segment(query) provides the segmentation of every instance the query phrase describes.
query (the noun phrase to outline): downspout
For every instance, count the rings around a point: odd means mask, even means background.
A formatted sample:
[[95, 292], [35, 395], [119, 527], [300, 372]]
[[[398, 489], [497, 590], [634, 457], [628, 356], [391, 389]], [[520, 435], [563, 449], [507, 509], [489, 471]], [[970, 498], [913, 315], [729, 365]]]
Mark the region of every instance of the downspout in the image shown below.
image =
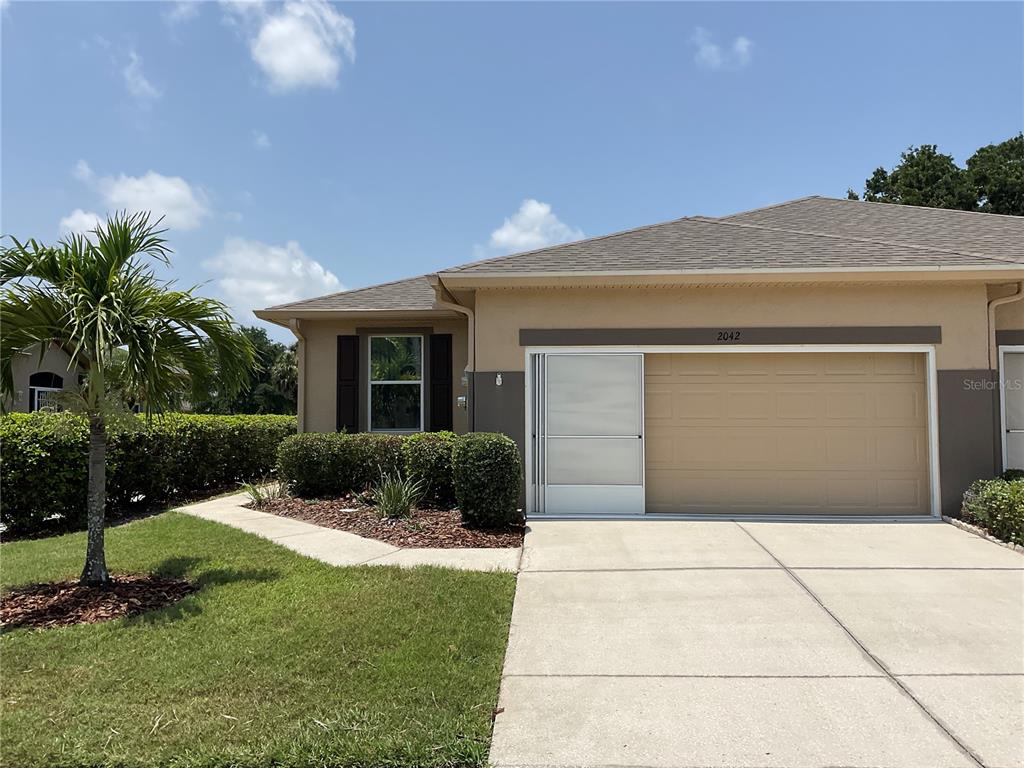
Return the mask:
[[306, 360], [306, 339], [300, 329], [300, 323], [298, 319], [293, 318], [288, 320], [288, 327], [297, 340], [297, 350], [296, 361], [298, 374], [297, 399], [297, 432], [304, 432], [305, 416]]
[[988, 325], [989, 357], [990, 369], [998, 372], [998, 353], [996, 341], [996, 330], [995, 311], [998, 307], [1024, 299], [1024, 283], [1017, 281], [1015, 291], [1012, 295], [993, 299], [988, 302]]
[[465, 369], [469, 398], [467, 409], [469, 431], [475, 431], [475, 399], [473, 395], [473, 375], [475, 371], [475, 315], [472, 309], [459, 303], [451, 293], [444, 285], [439, 275], [435, 274], [428, 278], [435, 291], [435, 305], [440, 308], [449, 309], [467, 317], [467, 363]]

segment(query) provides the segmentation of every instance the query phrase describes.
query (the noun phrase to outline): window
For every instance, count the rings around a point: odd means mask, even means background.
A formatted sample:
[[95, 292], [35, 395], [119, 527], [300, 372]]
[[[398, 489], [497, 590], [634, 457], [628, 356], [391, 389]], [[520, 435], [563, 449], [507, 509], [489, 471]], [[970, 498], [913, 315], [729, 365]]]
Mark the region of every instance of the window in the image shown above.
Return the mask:
[[369, 431], [421, 431], [423, 422], [423, 336], [371, 336], [369, 340]]
[[63, 377], [50, 372], [37, 372], [30, 375], [29, 380], [29, 410], [34, 411], [44, 408], [56, 409], [56, 404], [53, 399], [53, 394], [63, 389]]

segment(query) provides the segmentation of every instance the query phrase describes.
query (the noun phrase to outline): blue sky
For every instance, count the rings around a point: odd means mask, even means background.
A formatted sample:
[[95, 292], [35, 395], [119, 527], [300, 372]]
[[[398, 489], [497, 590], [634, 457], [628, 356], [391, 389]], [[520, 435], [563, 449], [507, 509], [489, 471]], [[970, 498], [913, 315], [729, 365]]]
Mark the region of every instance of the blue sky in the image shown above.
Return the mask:
[[1024, 4], [1018, 3], [630, 3], [299, 3], [31, 2], [2, 0], [1, 230], [6, 234], [49, 240], [118, 208], [150, 207], [165, 212], [175, 253], [173, 277], [229, 302], [243, 322], [251, 308], [432, 271], [472, 259], [694, 214], [722, 214], [809, 194], [841, 196], [910, 144], [935, 143], [962, 162], [979, 146], [1008, 138], [1024, 126]]

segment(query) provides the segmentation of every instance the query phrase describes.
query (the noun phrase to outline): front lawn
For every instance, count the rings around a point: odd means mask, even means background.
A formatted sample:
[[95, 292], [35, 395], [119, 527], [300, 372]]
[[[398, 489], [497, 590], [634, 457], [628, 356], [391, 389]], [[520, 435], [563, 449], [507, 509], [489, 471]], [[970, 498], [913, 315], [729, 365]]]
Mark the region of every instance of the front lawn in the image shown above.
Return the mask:
[[[385, 766], [476, 766], [486, 760], [514, 589], [514, 576], [433, 569], [336, 568], [305, 558], [247, 533], [173, 512], [108, 530], [108, 560], [113, 572], [151, 572], [194, 579], [202, 589], [172, 607], [133, 618], [60, 629], [12, 631], [0, 638], [3, 764], [25, 766]], [[77, 577], [84, 551], [84, 533], [7, 544], [0, 547], [3, 587]]]

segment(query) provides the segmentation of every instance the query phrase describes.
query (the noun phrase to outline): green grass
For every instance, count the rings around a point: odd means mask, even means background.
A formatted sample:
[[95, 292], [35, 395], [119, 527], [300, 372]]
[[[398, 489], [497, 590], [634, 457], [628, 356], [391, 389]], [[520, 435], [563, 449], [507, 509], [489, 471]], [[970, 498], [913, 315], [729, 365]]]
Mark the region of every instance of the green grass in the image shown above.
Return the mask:
[[[108, 530], [108, 562], [115, 572], [154, 572], [189, 576], [203, 589], [175, 606], [131, 619], [52, 630], [17, 630], [0, 637], [3, 764], [16, 766], [474, 766], [486, 760], [514, 589], [514, 576], [435, 569], [333, 568], [236, 530], [172, 512]], [[0, 582], [5, 586], [76, 577], [84, 554], [83, 533], [47, 539], [7, 543], [0, 547]]]

